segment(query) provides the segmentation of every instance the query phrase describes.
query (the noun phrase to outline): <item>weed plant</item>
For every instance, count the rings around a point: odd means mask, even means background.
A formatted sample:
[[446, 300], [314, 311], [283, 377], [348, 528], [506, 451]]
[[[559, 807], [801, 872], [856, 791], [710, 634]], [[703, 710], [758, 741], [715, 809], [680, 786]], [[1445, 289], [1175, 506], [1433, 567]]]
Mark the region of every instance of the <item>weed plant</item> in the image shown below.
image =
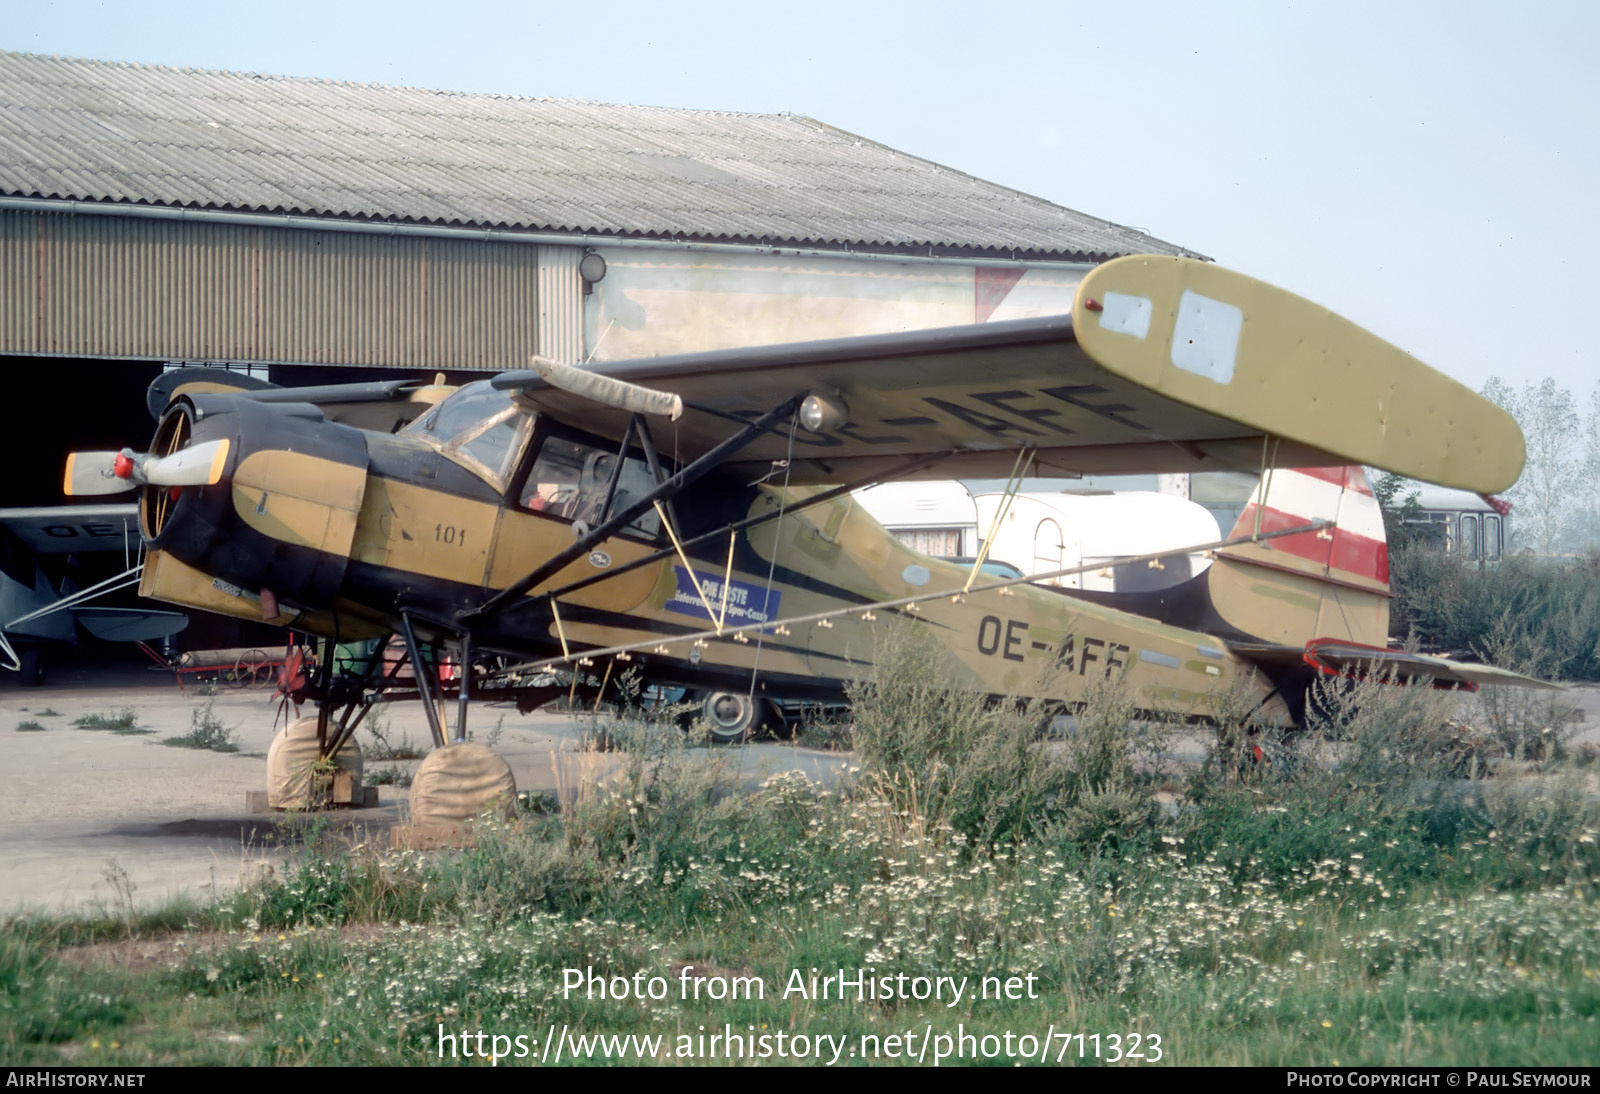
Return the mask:
[[797, 744], [822, 751], [841, 752], [851, 751], [854, 747], [854, 726], [848, 715], [825, 715], [805, 716], [800, 719], [794, 737]]
[[205, 708], [191, 711], [191, 729], [187, 734], [166, 738], [163, 743], [168, 746], [228, 753], [233, 753], [239, 750], [238, 742], [233, 730], [223, 724], [214, 712], [214, 702], [208, 702]]
[[396, 761], [420, 759], [426, 755], [426, 749], [410, 741], [408, 732], [403, 730], [400, 740], [396, 742], [390, 740], [391, 729], [385, 715], [385, 708], [381, 703], [374, 706], [364, 722], [364, 727], [371, 740], [362, 743], [361, 748], [364, 759], [375, 761]]
[[73, 721], [73, 726], [81, 729], [110, 731], [119, 735], [143, 735], [153, 733], [153, 729], [139, 726], [136, 711], [131, 707], [125, 707], [113, 715], [98, 713], [92, 713], [81, 716]]
[[364, 778], [364, 782], [370, 785], [389, 785], [401, 787], [408, 787], [412, 785], [413, 779], [413, 773], [396, 765], [391, 764], [383, 767], [366, 770]]

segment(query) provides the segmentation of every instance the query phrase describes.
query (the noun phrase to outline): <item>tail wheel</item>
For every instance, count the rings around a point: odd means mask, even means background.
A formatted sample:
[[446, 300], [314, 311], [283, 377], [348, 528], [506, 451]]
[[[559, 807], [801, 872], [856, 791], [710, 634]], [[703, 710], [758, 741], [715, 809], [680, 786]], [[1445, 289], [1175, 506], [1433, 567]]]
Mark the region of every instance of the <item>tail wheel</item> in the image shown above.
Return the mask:
[[767, 726], [770, 718], [770, 707], [764, 699], [754, 698], [744, 692], [704, 692], [696, 694], [700, 704], [700, 715], [708, 725], [710, 738], [718, 743], [738, 743], [750, 738]]

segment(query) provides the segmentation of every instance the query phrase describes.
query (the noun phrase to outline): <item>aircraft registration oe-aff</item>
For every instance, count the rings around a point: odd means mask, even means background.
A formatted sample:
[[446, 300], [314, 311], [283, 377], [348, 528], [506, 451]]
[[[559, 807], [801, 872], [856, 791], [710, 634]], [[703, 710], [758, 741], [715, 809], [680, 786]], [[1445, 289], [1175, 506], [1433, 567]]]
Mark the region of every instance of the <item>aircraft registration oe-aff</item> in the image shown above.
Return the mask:
[[[323, 756], [338, 753], [376, 698], [423, 698], [438, 756], [464, 740], [469, 699], [517, 700], [525, 709], [567, 693], [595, 700], [630, 670], [641, 683], [748, 696], [747, 713], [718, 727], [730, 739], [753, 727], [774, 697], [840, 700], [849, 681], [870, 669], [878, 643], [904, 635], [929, 644], [943, 679], [998, 696], [1041, 696], [1070, 708], [1094, 679], [1117, 673], [1144, 707], [1204, 720], [1219, 689], [1248, 688], [1268, 718], [1296, 719], [1317, 676], [1379, 672], [1449, 686], [1535, 682], [1505, 671], [1386, 649], [1389, 589], [1381, 516], [1359, 465], [1485, 494], [1511, 486], [1524, 464], [1523, 437], [1510, 415], [1405, 353], [1311, 302], [1208, 263], [1140, 255], [1102, 264], [1081, 282], [1070, 315], [571, 367], [545, 361], [452, 390], [400, 381], [282, 390], [213, 370], [186, 370], [158, 379], [150, 399], [159, 421], [149, 453], [78, 453], [67, 464], [69, 494], [140, 490], [144, 596], [291, 628], [325, 640], [303, 693], [319, 702], [314, 737]], [[912, 552], [851, 501], [851, 490], [900, 478], [1009, 477], [1258, 470], [1263, 485], [1229, 538], [1203, 546], [1214, 562], [1193, 579], [1152, 593], [1091, 593], [1005, 579]], [[402, 635], [414, 673], [401, 680], [378, 656], [356, 670], [336, 670], [333, 643]], [[467, 670], [442, 683], [435, 668], [447, 655]]]

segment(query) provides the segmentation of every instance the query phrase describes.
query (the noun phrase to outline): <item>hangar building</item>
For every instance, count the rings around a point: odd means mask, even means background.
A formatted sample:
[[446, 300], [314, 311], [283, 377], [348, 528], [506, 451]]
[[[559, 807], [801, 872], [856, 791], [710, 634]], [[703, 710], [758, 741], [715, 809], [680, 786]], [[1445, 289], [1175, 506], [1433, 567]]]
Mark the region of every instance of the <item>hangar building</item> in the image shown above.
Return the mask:
[[0, 53], [0, 361], [15, 398], [62, 423], [0, 504], [45, 504], [59, 499], [59, 468], [70, 447], [118, 447], [150, 429], [141, 392], [166, 364], [207, 363], [263, 370], [280, 383], [333, 382], [364, 368], [452, 374], [524, 367], [531, 353], [577, 362], [967, 323], [1067, 311], [1075, 284], [1093, 264], [1127, 253], [1190, 253], [1145, 234], [922, 160], [806, 117], [609, 105]]

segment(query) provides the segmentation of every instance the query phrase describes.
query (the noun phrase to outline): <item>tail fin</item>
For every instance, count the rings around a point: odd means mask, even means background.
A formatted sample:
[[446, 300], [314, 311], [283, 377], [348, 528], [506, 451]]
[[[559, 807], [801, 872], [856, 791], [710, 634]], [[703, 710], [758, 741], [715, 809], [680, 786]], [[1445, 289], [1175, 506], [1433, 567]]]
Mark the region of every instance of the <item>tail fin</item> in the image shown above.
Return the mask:
[[1264, 477], [1228, 538], [1283, 530], [1327, 519], [1335, 522], [1331, 528], [1218, 550], [1208, 574], [1211, 608], [1233, 630], [1261, 641], [1299, 647], [1318, 637], [1382, 647], [1387, 643], [1390, 598], [1388, 557], [1381, 510], [1361, 466], [1278, 470]]

